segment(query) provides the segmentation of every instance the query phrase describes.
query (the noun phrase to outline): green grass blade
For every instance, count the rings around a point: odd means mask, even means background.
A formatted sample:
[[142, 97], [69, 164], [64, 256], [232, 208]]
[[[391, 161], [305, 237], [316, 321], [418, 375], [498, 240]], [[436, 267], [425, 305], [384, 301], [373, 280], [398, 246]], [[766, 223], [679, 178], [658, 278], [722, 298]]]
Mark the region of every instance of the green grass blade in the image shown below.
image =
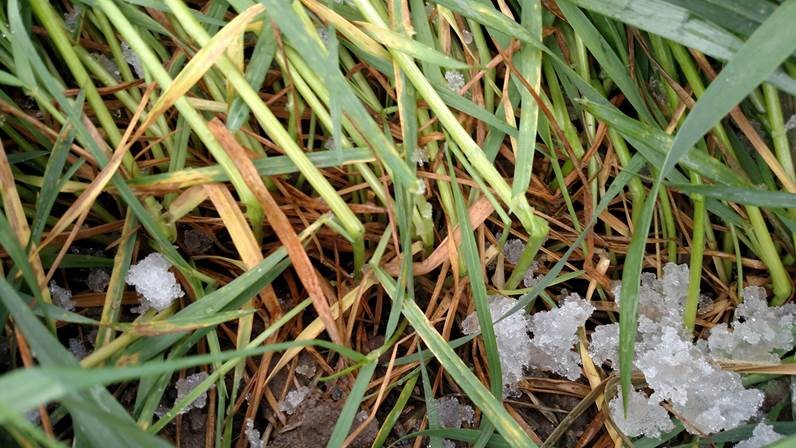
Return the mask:
[[[785, 60], [796, 47], [796, 42], [789, 38], [790, 26], [796, 19], [796, 0], [788, 0], [775, 11], [755, 32], [713, 81], [685, 119], [659, 169], [659, 173], [644, 204], [640, 220], [636, 222], [633, 235], [625, 261], [621, 288], [622, 306], [620, 312], [620, 368], [623, 400], [625, 404], [632, 387], [631, 380], [637, 321], [639, 284], [647, 236], [654, 212], [656, 197], [662, 181], [680, 158], [726, 114]], [[775, 291], [775, 296], [790, 295], [790, 291]]]

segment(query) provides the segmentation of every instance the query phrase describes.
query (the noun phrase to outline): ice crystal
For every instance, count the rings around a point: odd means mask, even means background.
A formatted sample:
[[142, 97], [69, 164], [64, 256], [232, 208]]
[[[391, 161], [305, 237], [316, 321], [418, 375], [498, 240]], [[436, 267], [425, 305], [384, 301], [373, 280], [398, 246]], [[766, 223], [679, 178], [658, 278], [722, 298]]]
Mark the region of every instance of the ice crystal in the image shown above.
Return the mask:
[[742, 441], [735, 445], [735, 448], [761, 448], [773, 443], [783, 438], [783, 435], [775, 432], [773, 427], [765, 423], [759, 423], [754, 429], [751, 438]]
[[412, 152], [411, 156], [411, 160], [416, 163], [419, 167], [423, 167], [429, 161], [429, 157], [428, 153], [424, 147], [418, 147]]
[[[518, 311], [494, 325], [497, 346], [500, 357], [503, 384], [510, 386], [517, 383], [523, 376], [523, 368], [528, 365], [529, 359], [528, 349], [530, 345], [530, 338], [527, 331], [527, 321], [522, 311]], [[499, 319], [511, 309], [517, 303], [516, 299], [500, 296], [491, 296], [489, 300], [490, 311], [493, 322]], [[476, 313], [471, 313], [462, 323], [462, 329], [465, 334], [473, 334], [481, 330]]]
[[82, 5], [76, 5], [72, 11], [64, 14], [64, 25], [69, 33], [74, 33], [77, 28], [78, 22], [81, 15], [83, 11]]
[[153, 253], [129, 269], [126, 282], [130, 285], [135, 286], [136, 290], [142, 297], [142, 311], [146, 309], [151, 308], [161, 311], [169, 307], [174, 300], [185, 295], [172, 272], [168, 271], [172, 264], [164, 256], [158, 253]]
[[75, 302], [71, 301], [72, 295], [71, 291], [61, 287], [54, 282], [56, 281], [51, 281], [49, 287], [50, 292], [52, 297], [52, 302], [59, 307], [64, 309], [68, 311], [73, 311], [75, 308]]
[[503, 253], [505, 258], [509, 263], [514, 264], [518, 261], [523, 252], [525, 248], [525, 244], [522, 240], [518, 239], [508, 239], [503, 246]]
[[785, 130], [788, 131], [795, 129], [796, 129], [796, 114], [792, 114], [784, 125]]
[[461, 428], [463, 423], [470, 425], [473, 423], [474, 411], [472, 407], [460, 404], [457, 398], [452, 396], [439, 398], [435, 400], [435, 404], [439, 419], [440, 426], [444, 428], [451, 428], [456, 429]]
[[90, 290], [96, 293], [102, 293], [106, 291], [110, 280], [110, 276], [105, 269], [95, 268], [90, 270], [87, 278], [86, 283]]
[[279, 402], [279, 409], [280, 411], [290, 415], [294, 413], [302, 402], [310, 392], [310, 388], [303, 386], [301, 386], [291, 391], [286, 395], [285, 399]]
[[92, 53], [91, 56], [98, 62], [101, 67], [113, 77], [115, 81], [119, 82], [121, 78], [120, 70], [116, 63], [105, 55], [100, 53]]
[[661, 406], [659, 401], [648, 398], [644, 393], [637, 391], [631, 391], [626, 415], [622, 405], [622, 399], [620, 394], [611, 400], [609, 404], [612, 419], [619, 429], [626, 435], [630, 437], [644, 436], [654, 438], [659, 437], [661, 433], [673, 430], [674, 426], [666, 410]]
[[264, 448], [264, 442], [261, 438], [260, 431], [254, 428], [254, 423], [251, 418], [247, 418], [244, 423], [244, 434], [249, 444], [249, 448]]
[[619, 324], [614, 322], [613, 324], [602, 325], [595, 328], [591, 336], [591, 341], [589, 351], [593, 361], [597, 364], [600, 365], [608, 361], [615, 366], [618, 356]]
[[310, 378], [314, 376], [316, 372], [316, 367], [312, 357], [308, 355], [303, 355], [300, 359], [295, 371], [299, 374], [308, 378]]
[[536, 285], [542, 277], [541, 275], [535, 275], [539, 267], [538, 261], [534, 261], [530, 268], [526, 271], [523, 277], [523, 284], [526, 288], [530, 288]]
[[122, 42], [121, 47], [123, 56], [128, 63], [128, 64], [132, 66], [135, 73], [138, 78], [144, 78], [145, 74], [144, 70], [143, 65], [139, 57], [126, 42]]
[[[175, 403], [180, 401], [192, 391], [203, 381], [209, 376], [206, 372], [198, 372], [182, 379], [178, 379], [175, 385], [177, 392], [177, 397]], [[205, 407], [207, 399], [207, 393], [205, 390], [191, 403], [180, 411], [180, 414], [186, 414], [191, 408], [200, 409]]]
[[577, 379], [581, 374], [579, 355], [571, 349], [577, 341], [577, 329], [582, 326], [594, 311], [594, 307], [575, 293], [565, 298], [561, 306], [552, 310], [535, 313], [529, 319], [528, 328], [534, 335], [529, 346], [530, 351], [529, 366], [550, 371], [572, 380]]
[[447, 70], [444, 75], [450, 89], [454, 90], [455, 92], [459, 92], [463, 88], [465, 84], [465, 80], [464, 76], [461, 72], [454, 70]]
[[69, 347], [69, 351], [73, 354], [76, 359], [81, 360], [87, 356], [88, 354], [86, 347], [80, 339], [76, 338], [70, 338], [68, 341]]
[[778, 350], [789, 351], [793, 346], [792, 330], [794, 322], [793, 305], [774, 308], [768, 307], [766, 300], [766, 293], [764, 289], [756, 286], [745, 287], [743, 292], [744, 302], [739, 305], [735, 312], [735, 319], [732, 323], [732, 330], [725, 324], [718, 325], [712, 329], [708, 341], [711, 355], [716, 358], [725, 358], [742, 361], [773, 363], [780, 363], [779, 356], [771, 351]]
[[[639, 309], [638, 334], [635, 349], [634, 366], [644, 374], [648, 385], [654, 392], [650, 398], [655, 404], [665, 399], [672, 404], [674, 411], [688, 423], [687, 428], [692, 433], [712, 433], [736, 427], [755, 415], [764, 398], [763, 393], [756, 389], [744, 389], [739, 374], [721, 370], [706, 353], [709, 345], [712, 351], [719, 341], [726, 342], [730, 337], [719, 330], [718, 341], [692, 343], [690, 334], [685, 334], [682, 325], [682, 312], [684, 299], [687, 293], [689, 273], [686, 265], [666, 264], [661, 280], [650, 273], [643, 273], [638, 299]], [[593, 332], [590, 352], [595, 362], [602, 363], [609, 361], [615, 366], [617, 356], [618, 328], [616, 324], [597, 326]], [[783, 316], [788, 310], [769, 311], [763, 299], [757, 301], [753, 297], [747, 305], [738, 311], [738, 316]], [[615, 294], [621, 306], [620, 289], [617, 285]]]

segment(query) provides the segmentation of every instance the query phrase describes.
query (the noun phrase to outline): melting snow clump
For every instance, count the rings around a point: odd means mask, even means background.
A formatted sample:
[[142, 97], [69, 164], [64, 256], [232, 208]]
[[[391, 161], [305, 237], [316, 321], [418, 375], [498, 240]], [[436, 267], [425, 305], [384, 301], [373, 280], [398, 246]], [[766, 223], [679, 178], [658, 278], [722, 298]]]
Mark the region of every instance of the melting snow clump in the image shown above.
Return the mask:
[[246, 418], [244, 425], [244, 434], [249, 444], [249, 448], [264, 448], [264, 441], [260, 437], [260, 431], [255, 429], [253, 420], [250, 418]]
[[447, 70], [444, 75], [450, 89], [454, 90], [455, 92], [459, 92], [463, 88], [465, 84], [465, 80], [464, 76], [461, 72], [454, 70]]
[[534, 335], [530, 345], [530, 367], [548, 370], [571, 380], [575, 380], [581, 376], [580, 356], [571, 349], [577, 341], [577, 329], [582, 326], [594, 311], [594, 307], [575, 293], [567, 296], [561, 306], [549, 311], [538, 312], [529, 317], [528, 328]]
[[53, 304], [68, 311], [73, 311], [75, 308], [75, 302], [71, 301], [72, 295], [71, 291], [61, 287], [54, 282], [56, 281], [51, 281], [49, 287], [50, 292], [52, 297]]
[[506, 260], [513, 264], [516, 264], [525, 248], [525, 244], [522, 240], [518, 239], [510, 239], [506, 241], [503, 247], [503, 253]]
[[87, 278], [86, 283], [90, 290], [96, 293], [102, 293], [106, 291], [110, 280], [110, 276], [106, 270], [100, 268], [90, 269], [90, 271]]
[[173, 273], [168, 270], [172, 265], [164, 256], [158, 253], [152, 253], [135, 265], [131, 266], [128, 273], [126, 283], [135, 286], [136, 290], [143, 298], [141, 311], [151, 308], [161, 311], [169, 307], [174, 300], [183, 296], [183, 292]]
[[[182, 379], [178, 379], [175, 385], [177, 392], [177, 397], [175, 403], [178, 402], [186, 396], [209, 376], [206, 372], [199, 372]], [[200, 409], [205, 407], [207, 399], [207, 394], [206, 391], [200, 395], [190, 404], [180, 411], [180, 414], [186, 414], [191, 408]]]
[[[523, 376], [523, 369], [529, 363], [528, 350], [530, 343], [527, 327], [527, 322], [522, 311], [518, 311], [494, 325], [497, 346], [500, 356], [503, 384], [510, 386], [517, 383]], [[491, 296], [489, 299], [490, 311], [493, 322], [500, 318], [516, 304], [517, 300], [501, 296]], [[462, 329], [465, 334], [473, 334], [481, 330], [476, 313], [471, 313], [462, 323]]]
[[296, 389], [289, 392], [286, 396], [284, 400], [279, 402], [279, 410], [291, 416], [297, 409], [300, 404], [306, 397], [310, 391], [310, 387], [301, 386]]
[[764, 423], [760, 423], [754, 428], [752, 437], [736, 444], [734, 448], [762, 448], [783, 438], [784, 436], [774, 431], [773, 427]]
[[132, 66], [135, 73], [138, 78], [144, 78], [145, 73], [144, 70], [143, 65], [139, 57], [126, 42], [122, 42], [121, 47], [123, 56], [128, 63]]
[[768, 307], [766, 300], [766, 293], [764, 289], [756, 286], [745, 287], [743, 293], [744, 301], [737, 307], [731, 331], [726, 324], [718, 325], [712, 329], [708, 341], [711, 355], [715, 358], [731, 359], [741, 361], [772, 363], [780, 363], [779, 356], [771, 352], [775, 350], [789, 351], [793, 346], [792, 330], [794, 322], [793, 304], [780, 307]]
[[673, 430], [674, 426], [666, 410], [660, 405], [659, 401], [649, 398], [644, 393], [633, 390], [630, 394], [626, 419], [622, 404], [622, 399], [619, 393], [610, 401], [609, 406], [613, 421], [622, 432], [630, 437], [644, 436], [657, 439], [661, 433]]
[[[522, 379], [525, 367], [531, 367], [550, 371], [573, 380], [578, 378], [581, 373], [579, 355], [572, 350], [572, 346], [577, 342], [577, 329], [582, 326], [594, 310], [594, 307], [574, 293], [567, 297], [559, 308], [549, 311], [545, 311], [529, 316], [522, 312], [517, 312], [497, 323], [494, 327], [503, 376], [503, 384], [510, 388]], [[493, 321], [499, 319], [517, 303], [515, 299], [494, 295], [490, 300], [490, 310]], [[462, 329], [465, 334], [473, 334], [480, 330], [477, 316], [474, 312], [462, 322]], [[534, 334], [533, 338], [529, 338], [529, 332]]]
[[613, 323], [596, 327], [592, 334], [589, 352], [595, 364], [600, 365], [610, 360], [611, 365], [616, 366], [618, 358], [619, 324]]
[[452, 396], [439, 398], [435, 400], [435, 404], [439, 418], [440, 425], [444, 428], [451, 428], [456, 429], [461, 428], [463, 423], [470, 425], [473, 423], [474, 416], [474, 412], [473, 408], [467, 405], [463, 405], [459, 403], [458, 399]]
[[[765, 395], [757, 389], [745, 389], [739, 374], [721, 370], [708, 353], [708, 346], [712, 356], [719, 352], [752, 359], [751, 351], [759, 357], [761, 349], [767, 360], [771, 349], [793, 346], [791, 337], [782, 335], [781, 326], [792, 325], [792, 317], [785, 317], [785, 310], [773, 310], [768, 308], [760, 291], [749, 292], [748, 302], [738, 308], [738, 316], [747, 319], [741, 323], [736, 320], [735, 331], [730, 333], [726, 326], [717, 328], [708, 342], [692, 343], [690, 335], [684, 332], [682, 310], [688, 287], [688, 265], [666, 264], [661, 280], [650, 273], [643, 273], [638, 299], [639, 305], [638, 336], [635, 349], [634, 366], [644, 374], [648, 385], [654, 391], [649, 400], [656, 404], [664, 400], [671, 402], [674, 412], [686, 421], [688, 431], [694, 433], [712, 433], [734, 428], [756, 415]], [[592, 334], [590, 353], [596, 363], [601, 364], [608, 361], [616, 368], [618, 340], [618, 324], [597, 326]], [[755, 323], [754, 330], [762, 330], [762, 334], [753, 335], [752, 327], [743, 325], [748, 321]], [[620, 287], [616, 286], [614, 293], [621, 307]], [[758, 343], [761, 347], [749, 348]]]

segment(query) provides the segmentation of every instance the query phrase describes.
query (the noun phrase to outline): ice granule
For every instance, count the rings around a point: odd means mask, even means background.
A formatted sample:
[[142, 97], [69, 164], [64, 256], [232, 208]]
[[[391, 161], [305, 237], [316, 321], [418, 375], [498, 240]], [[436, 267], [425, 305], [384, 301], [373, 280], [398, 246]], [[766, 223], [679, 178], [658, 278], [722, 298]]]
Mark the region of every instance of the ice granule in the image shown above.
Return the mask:
[[619, 393], [610, 401], [609, 406], [613, 421], [624, 434], [630, 437], [644, 436], [657, 439], [661, 433], [673, 430], [674, 426], [667, 412], [658, 401], [649, 398], [643, 393], [639, 391], [631, 391], [626, 416], [622, 404], [622, 399]]
[[518, 239], [510, 239], [505, 242], [503, 249], [504, 258], [512, 264], [516, 264], [523, 252], [525, 248], [525, 244], [522, 240]]
[[90, 290], [96, 293], [102, 293], [106, 291], [110, 280], [110, 276], [105, 269], [95, 268], [90, 270], [87, 278], [86, 283]]
[[[175, 385], [177, 392], [177, 397], [175, 403], [178, 402], [186, 396], [202, 382], [208, 377], [207, 372], [198, 372], [182, 379], [178, 379]], [[207, 392], [203, 391], [196, 399], [178, 413], [185, 414], [192, 408], [201, 409], [205, 407], [207, 399]]]
[[75, 308], [75, 302], [71, 301], [72, 295], [71, 291], [61, 287], [54, 282], [56, 281], [51, 281], [49, 287], [50, 292], [52, 297], [52, 302], [57, 306], [68, 311], [73, 311]]
[[429, 157], [428, 153], [426, 149], [422, 147], [416, 147], [412, 153], [410, 158], [414, 162], [420, 167], [424, 167], [425, 164], [428, 163]]
[[72, 11], [64, 14], [64, 25], [69, 33], [74, 33], [77, 28], [79, 18], [83, 11], [82, 5], [75, 5]]
[[470, 425], [473, 423], [474, 411], [472, 407], [460, 404], [457, 398], [452, 396], [439, 398], [435, 400], [435, 404], [439, 419], [440, 426], [444, 428], [449, 428], [456, 429], [461, 428], [463, 423]]
[[143, 308], [153, 308], [158, 311], [168, 308], [174, 300], [183, 296], [183, 292], [173, 273], [169, 271], [171, 264], [164, 256], [158, 253], [153, 253], [129, 269], [126, 282], [130, 285], [135, 286], [136, 290], [143, 298], [142, 303]]
[[455, 92], [459, 92], [463, 88], [465, 84], [465, 80], [464, 76], [461, 72], [454, 70], [447, 70], [444, 75], [450, 89], [454, 90]]
[[793, 306], [768, 307], [766, 300], [766, 293], [764, 289], [756, 286], [745, 287], [743, 293], [744, 301], [737, 308], [735, 312], [735, 319], [732, 323], [732, 330], [725, 324], [718, 325], [711, 330], [708, 340], [711, 357], [741, 361], [775, 363], [780, 363], [779, 356], [771, 351], [778, 350], [789, 351], [793, 346], [793, 337], [792, 332], [794, 321]]
[[754, 428], [752, 437], [736, 444], [734, 448], [761, 448], [773, 443], [783, 438], [785, 436], [776, 432], [775, 432], [773, 427], [765, 423], [760, 423]]
[[526, 288], [530, 288], [536, 285], [542, 277], [541, 275], [535, 275], [539, 267], [538, 261], [534, 261], [529, 269], [525, 273], [523, 277], [523, 284]]
[[318, 26], [317, 31], [321, 40], [325, 46], [328, 46], [329, 38], [329, 34], [328, 30], [324, 27], [319, 27]]
[[73, 355], [76, 359], [81, 360], [87, 356], [88, 352], [85, 345], [80, 339], [76, 338], [70, 338], [68, 341], [69, 346], [69, 350]]
[[121, 45], [122, 53], [125, 60], [132, 66], [135, 73], [138, 78], [144, 78], [145, 74], [143, 65], [139, 57], [126, 42], [122, 42]]
[[91, 56], [98, 62], [101, 67], [113, 77], [115, 81], [119, 82], [121, 78], [120, 70], [119, 69], [115, 62], [103, 54], [99, 53], [92, 53]]
[[[529, 359], [528, 347], [530, 346], [530, 338], [527, 331], [527, 321], [523, 312], [518, 311], [494, 325], [497, 346], [500, 356], [503, 384], [508, 385], [516, 384], [523, 376], [523, 368], [528, 365]], [[490, 296], [489, 301], [490, 313], [494, 323], [518, 303], [516, 299], [500, 296]], [[477, 315], [474, 311], [461, 323], [462, 331], [466, 334], [473, 334], [481, 330]]]
[[613, 323], [611, 324], [596, 326], [591, 336], [591, 341], [589, 349], [590, 356], [595, 364], [602, 365], [607, 361], [611, 362], [612, 366], [615, 366], [618, 359], [619, 323]]
[[582, 326], [594, 311], [594, 307], [589, 303], [576, 294], [570, 294], [559, 307], [548, 311], [541, 311], [530, 316], [527, 329], [534, 334], [529, 346], [530, 352], [529, 366], [551, 371], [572, 380], [577, 379], [581, 374], [579, 355], [572, 350], [573, 345], [577, 342], [577, 329]]
[[785, 130], [788, 131], [795, 129], [796, 129], [796, 114], [792, 114], [784, 125]]
[[279, 410], [291, 416], [310, 392], [310, 387], [301, 386], [291, 391], [286, 395], [285, 399], [279, 402]]
[[244, 434], [249, 444], [249, 448], [264, 448], [264, 441], [260, 437], [260, 431], [254, 428], [254, 421], [250, 418], [246, 418], [244, 425]]
[[[688, 288], [689, 269], [687, 264], [676, 265], [672, 263], [668, 263], [664, 266], [662, 279], [657, 279], [655, 273], [645, 272], [641, 274], [641, 283], [639, 288], [638, 305], [639, 314], [663, 325], [668, 325], [674, 327], [682, 327], [682, 312]], [[613, 291], [617, 304], [621, 308], [621, 282], [617, 282]]]
[[762, 403], [764, 396], [762, 392], [756, 389], [745, 389], [742, 384], [740, 374], [721, 370], [710, 361], [701, 347], [681, 338], [679, 330], [669, 326], [659, 327], [660, 336], [654, 344], [650, 343], [637, 357], [635, 364], [644, 374], [648, 384], [654, 391], [652, 398], [657, 401], [668, 400], [672, 403], [675, 412], [688, 422], [687, 429], [691, 432], [713, 433], [733, 428], [753, 417]]
[[443, 448], [456, 448], [456, 445], [454, 441], [447, 439], [443, 439], [443, 445], [442, 443]]
[[307, 378], [310, 378], [314, 376], [316, 372], [316, 366], [310, 355], [306, 355], [301, 357], [299, 362], [295, 370], [299, 374]]
[[471, 32], [467, 30], [463, 30], [462, 33], [462, 40], [464, 44], [468, 45], [472, 43], [473, 41], [473, 36]]

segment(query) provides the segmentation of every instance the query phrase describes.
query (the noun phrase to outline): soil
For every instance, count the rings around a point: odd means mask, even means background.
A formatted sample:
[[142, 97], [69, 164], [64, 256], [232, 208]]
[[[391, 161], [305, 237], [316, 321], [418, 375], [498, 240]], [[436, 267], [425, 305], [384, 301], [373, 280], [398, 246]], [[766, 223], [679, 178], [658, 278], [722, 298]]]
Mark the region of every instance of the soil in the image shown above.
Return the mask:
[[[324, 394], [318, 389], [314, 389], [299, 406], [295, 413], [289, 417], [287, 423], [281, 432], [277, 433], [268, 446], [276, 448], [314, 448], [326, 445], [333, 431], [336, 422], [345, 404], [345, 400], [334, 400]], [[379, 427], [379, 422], [375, 418], [367, 426], [354, 440], [350, 447], [355, 448], [369, 448], [376, 437]], [[359, 422], [355, 421], [352, 430], [356, 429]]]

